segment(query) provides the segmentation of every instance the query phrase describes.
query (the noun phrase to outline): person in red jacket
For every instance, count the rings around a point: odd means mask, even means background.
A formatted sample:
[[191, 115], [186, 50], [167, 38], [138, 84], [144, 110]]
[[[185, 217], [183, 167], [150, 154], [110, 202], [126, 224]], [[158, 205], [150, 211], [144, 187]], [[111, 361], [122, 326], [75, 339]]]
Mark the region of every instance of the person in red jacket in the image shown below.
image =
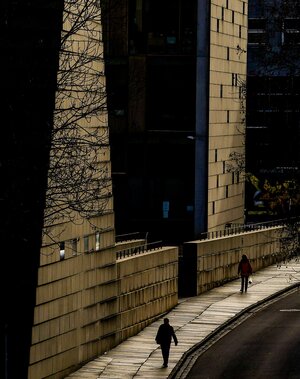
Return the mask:
[[251, 274], [252, 276], [252, 267], [248, 258], [245, 253], [244, 255], [243, 253], [241, 261], [239, 262], [238, 269], [238, 275], [242, 276], [241, 277], [241, 288], [240, 292], [247, 292], [249, 277]]
[[173, 338], [176, 347], [178, 343], [178, 341], [173, 328], [169, 323], [169, 319], [168, 318], [164, 318], [164, 323], [160, 325], [155, 339], [158, 344], [160, 344], [163, 358], [163, 367], [168, 367], [168, 363], [170, 347], [172, 338]]

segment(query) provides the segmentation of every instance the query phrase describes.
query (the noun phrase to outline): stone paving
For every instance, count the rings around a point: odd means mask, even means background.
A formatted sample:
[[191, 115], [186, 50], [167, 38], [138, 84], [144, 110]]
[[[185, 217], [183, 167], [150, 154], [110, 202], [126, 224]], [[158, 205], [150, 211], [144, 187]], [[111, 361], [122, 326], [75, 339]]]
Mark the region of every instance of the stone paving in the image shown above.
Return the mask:
[[176, 333], [178, 340], [177, 347], [172, 341], [168, 368], [162, 368], [162, 359], [160, 347], [155, 343], [155, 338], [158, 327], [162, 322], [162, 318], [148, 326], [138, 334], [128, 339], [111, 350], [88, 363], [66, 378], [95, 379], [122, 379], [139, 378], [146, 379], [167, 378], [176, 365], [186, 352], [196, 344], [200, 342], [217, 329], [244, 310], [267, 299], [273, 295], [300, 283], [300, 262], [293, 260], [287, 266], [283, 265], [279, 268], [274, 264], [253, 274], [253, 282], [249, 287], [247, 293], [240, 293], [240, 280], [238, 279], [194, 297], [180, 299], [179, 304], [164, 317], [168, 317]]

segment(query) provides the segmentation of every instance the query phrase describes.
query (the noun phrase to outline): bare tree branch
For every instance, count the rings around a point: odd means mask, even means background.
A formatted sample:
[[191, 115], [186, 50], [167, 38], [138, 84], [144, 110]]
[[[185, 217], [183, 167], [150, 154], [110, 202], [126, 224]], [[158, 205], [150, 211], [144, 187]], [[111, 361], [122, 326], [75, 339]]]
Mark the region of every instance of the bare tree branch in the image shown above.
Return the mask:
[[63, 19], [63, 27], [61, 39], [60, 58], [57, 80], [56, 102], [54, 116], [54, 125], [52, 133], [50, 157], [50, 165], [48, 175], [48, 188], [46, 198], [46, 207], [44, 219], [45, 233], [50, 235], [52, 226], [60, 222], [75, 221], [78, 216], [88, 219], [101, 215], [105, 212], [111, 195], [111, 184], [109, 146], [109, 135], [107, 123], [107, 114], [103, 54], [101, 28], [101, 19], [100, 2], [95, 0], [87, 0], [80, 2], [73, 0], [66, 0]]

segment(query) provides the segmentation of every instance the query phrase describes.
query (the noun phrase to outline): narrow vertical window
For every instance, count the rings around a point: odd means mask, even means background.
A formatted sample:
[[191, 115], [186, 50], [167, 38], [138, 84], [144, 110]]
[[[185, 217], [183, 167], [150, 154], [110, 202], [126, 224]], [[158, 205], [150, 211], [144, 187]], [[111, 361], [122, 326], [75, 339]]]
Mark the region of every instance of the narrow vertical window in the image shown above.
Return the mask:
[[242, 36], [242, 28], [240, 24], [239, 26], [239, 38], [243, 37]]
[[224, 160], [223, 162], [223, 173], [227, 172], [226, 171], [226, 164]]
[[217, 162], [218, 158], [218, 152], [216, 148], [215, 150], [215, 162]]
[[243, 2], [243, 13], [245, 16], [245, 2]]
[[84, 252], [88, 252], [89, 250], [89, 236], [85, 236], [83, 240], [84, 244]]
[[235, 84], [235, 75], [236, 74], [232, 73], [232, 86], [236, 85]]
[[217, 175], [216, 180], [216, 186], [218, 189], [219, 185], [219, 175]]
[[98, 251], [100, 250], [100, 234], [98, 231], [95, 235], [95, 250]]
[[234, 15], [235, 17], [234, 12], [234, 11], [232, 11], [232, 23], [234, 23], [234, 17], [235, 19]]
[[223, 21], [224, 19], [224, 7], [222, 7], [222, 14], [221, 17]]
[[228, 46], [227, 49], [227, 60], [230, 60], [230, 50]]
[[228, 193], [229, 195], [228, 189], [228, 185], [226, 185], [225, 190], [225, 197], [228, 198]]
[[71, 250], [73, 255], [76, 255], [77, 253], [77, 239], [73, 239], [71, 242]]
[[232, 172], [232, 184], [234, 184], [235, 180], [235, 174], [236, 173]]
[[236, 180], [238, 184], [240, 180], [240, 176], [238, 171], [236, 174]]
[[215, 214], [215, 203], [213, 200], [212, 205], [212, 214]]
[[217, 19], [217, 32], [219, 32], [219, 19]]
[[60, 260], [64, 260], [65, 256], [65, 242], [61, 242], [59, 246], [60, 248]]
[[229, 0], [226, 0], [226, 7], [228, 10], [229, 4]]
[[220, 98], [224, 97], [223, 96], [223, 86], [221, 83], [220, 88]]
[[230, 121], [230, 114], [228, 109], [227, 111], [227, 123], [231, 122]]

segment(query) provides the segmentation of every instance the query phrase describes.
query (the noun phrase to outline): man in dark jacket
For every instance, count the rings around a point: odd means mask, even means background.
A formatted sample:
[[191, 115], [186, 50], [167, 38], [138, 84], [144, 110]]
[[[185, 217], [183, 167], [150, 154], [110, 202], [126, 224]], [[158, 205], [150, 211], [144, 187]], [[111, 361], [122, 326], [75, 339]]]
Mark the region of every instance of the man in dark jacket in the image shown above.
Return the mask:
[[252, 275], [252, 267], [248, 258], [246, 254], [243, 254], [238, 266], [238, 276], [240, 273], [241, 277], [241, 288], [240, 292], [247, 292], [249, 276]]
[[176, 347], [178, 343], [178, 341], [173, 328], [169, 323], [169, 319], [168, 318], [164, 318], [164, 323], [160, 325], [156, 337], [156, 341], [161, 347], [163, 359], [163, 367], [168, 367], [168, 363], [170, 347], [172, 338], [172, 336]]

